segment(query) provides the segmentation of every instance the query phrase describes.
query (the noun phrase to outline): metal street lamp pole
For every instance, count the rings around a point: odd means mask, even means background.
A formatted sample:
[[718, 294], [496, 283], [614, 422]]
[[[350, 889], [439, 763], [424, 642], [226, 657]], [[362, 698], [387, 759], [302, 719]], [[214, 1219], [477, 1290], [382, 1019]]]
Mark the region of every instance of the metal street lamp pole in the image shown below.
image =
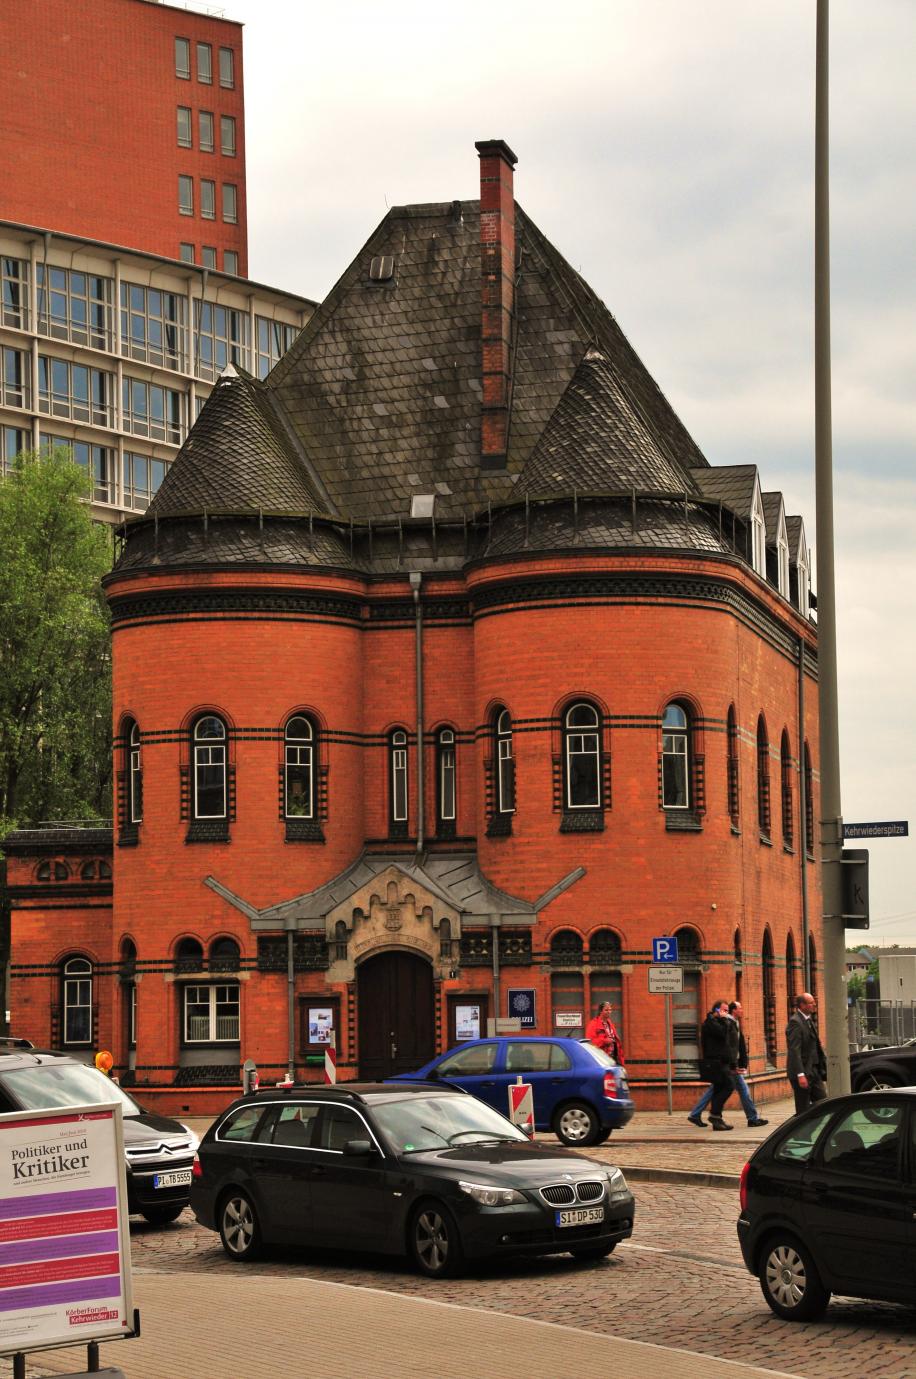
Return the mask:
[[817, 0], [816, 29], [815, 226], [815, 489], [816, 493], [819, 723], [821, 794], [821, 850], [823, 910], [824, 1032], [828, 1063], [828, 1092], [834, 1096], [850, 1090], [845, 977], [845, 933], [842, 915], [842, 854], [843, 838], [839, 752], [833, 502], [830, 323], [828, 49], [829, 13], [828, 0]]

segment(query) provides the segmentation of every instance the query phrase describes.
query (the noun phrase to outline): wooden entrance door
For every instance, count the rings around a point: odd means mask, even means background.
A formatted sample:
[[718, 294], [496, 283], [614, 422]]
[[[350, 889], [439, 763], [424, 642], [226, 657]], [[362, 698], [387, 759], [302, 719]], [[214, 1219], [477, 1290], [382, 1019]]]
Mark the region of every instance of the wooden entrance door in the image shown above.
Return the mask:
[[359, 1067], [361, 1079], [375, 1081], [397, 1073], [414, 1071], [433, 1057], [435, 1051], [433, 1025], [433, 972], [429, 962], [415, 955], [402, 952], [388, 952], [367, 960], [357, 968], [357, 985], [359, 1036]]

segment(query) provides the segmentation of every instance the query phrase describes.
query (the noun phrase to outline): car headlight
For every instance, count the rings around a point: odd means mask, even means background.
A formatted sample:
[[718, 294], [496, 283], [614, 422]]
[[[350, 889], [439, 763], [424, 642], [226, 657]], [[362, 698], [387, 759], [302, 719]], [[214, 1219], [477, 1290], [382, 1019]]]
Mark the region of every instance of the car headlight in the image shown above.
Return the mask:
[[628, 1194], [628, 1188], [624, 1174], [619, 1168], [612, 1167], [608, 1169], [608, 1185], [609, 1197], [613, 1200], [620, 1199]]
[[524, 1203], [527, 1199], [520, 1191], [482, 1184], [460, 1181], [459, 1186], [462, 1191], [468, 1195], [479, 1205], [489, 1207], [500, 1207]]

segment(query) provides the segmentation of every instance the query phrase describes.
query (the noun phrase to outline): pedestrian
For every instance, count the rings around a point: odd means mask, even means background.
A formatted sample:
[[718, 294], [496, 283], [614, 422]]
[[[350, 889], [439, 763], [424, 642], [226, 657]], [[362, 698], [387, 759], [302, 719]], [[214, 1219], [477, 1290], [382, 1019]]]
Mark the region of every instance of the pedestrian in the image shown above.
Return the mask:
[[[708, 1101], [710, 1105], [709, 1123], [715, 1131], [726, 1131], [735, 1128], [722, 1117], [722, 1111], [735, 1086], [734, 1076], [731, 1070], [738, 1057], [737, 1024], [728, 1018], [728, 1001], [721, 1000], [714, 1003], [701, 1028], [701, 1045], [700, 1074], [710, 1083]], [[696, 1124], [705, 1125], [695, 1107], [688, 1117]]]
[[826, 1056], [813, 1021], [817, 1007], [815, 999], [810, 993], [802, 993], [796, 1000], [796, 1010], [790, 1019], [786, 1028], [787, 1054], [787, 1074], [793, 1089], [796, 1115], [826, 1097]]
[[612, 1008], [609, 1002], [603, 1001], [598, 1003], [595, 1016], [590, 1020], [586, 1028], [586, 1037], [591, 1043], [611, 1056], [618, 1065], [624, 1065], [624, 1054], [621, 1040], [612, 1018]]
[[[752, 1097], [745, 1076], [748, 1069], [749, 1061], [746, 1041], [741, 1025], [742, 1007], [740, 1002], [734, 1000], [728, 1004], [728, 1016], [736, 1026], [737, 1042], [735, 1042], [735, 1031], [730, 1031], [732, 1052], [735, 1060], [731, 1069], [741, 1104], [749, 1127], [760, 1127], [768, 1124], [768, 1120], [760, 1116]], [[702, 1118], [702, 1113], [712, 1099], [713, 1087], [709, 1086], [688, 1114], [688, 1120], [698, 1126], [705, 1127], [706, 1123]]]

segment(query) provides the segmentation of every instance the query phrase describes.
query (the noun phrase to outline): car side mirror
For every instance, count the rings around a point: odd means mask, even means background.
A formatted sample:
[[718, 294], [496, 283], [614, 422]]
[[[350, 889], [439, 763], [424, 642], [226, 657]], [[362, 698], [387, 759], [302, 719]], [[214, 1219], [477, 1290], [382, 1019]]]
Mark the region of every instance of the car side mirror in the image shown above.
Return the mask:
[[374, 1151], [374, 1147], [369, 1139], [354, 1139], [345, 1142], [343, 1146], [343, 1151], [344, 1155], [354, 1157], [368, 1157], [372, 1155]]
[[440, 1076], [439, 1070], [436, 1068], [432, 1068], [427, 1075], [427, 1080], [432, 1081], [439, 1080]]

